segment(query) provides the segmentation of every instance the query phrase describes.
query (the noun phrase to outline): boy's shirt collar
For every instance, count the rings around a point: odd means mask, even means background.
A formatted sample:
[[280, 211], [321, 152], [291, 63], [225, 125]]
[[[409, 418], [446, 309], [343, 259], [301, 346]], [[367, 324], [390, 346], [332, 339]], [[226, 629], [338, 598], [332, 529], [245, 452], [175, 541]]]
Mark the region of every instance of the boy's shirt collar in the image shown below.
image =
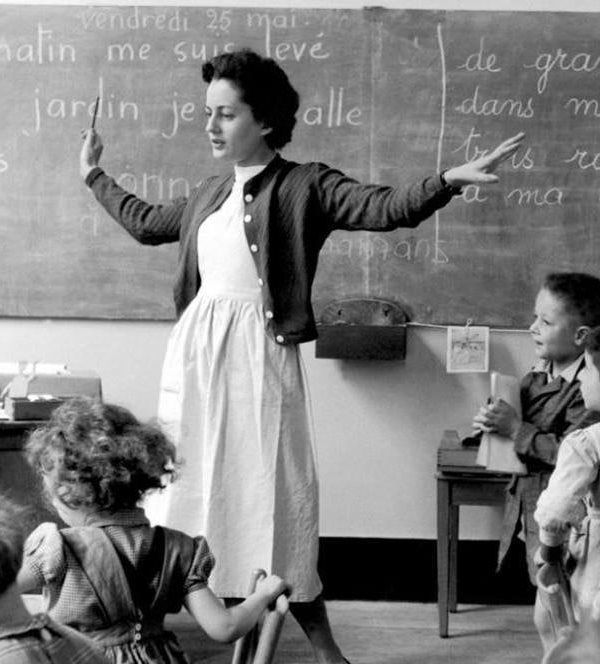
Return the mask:
[[568, 383], [571, 383], [577, 376], [584, 364], [584, 357], [582, 352], [573, 362], [560, 372], [558, 374], [554, 374], [552, 370], [553, 366], [552, 362], [547, 360], [543, 360], [536, 366], [535, 370], [547, 374], [548, 384], [559, 377], [560, 377]]

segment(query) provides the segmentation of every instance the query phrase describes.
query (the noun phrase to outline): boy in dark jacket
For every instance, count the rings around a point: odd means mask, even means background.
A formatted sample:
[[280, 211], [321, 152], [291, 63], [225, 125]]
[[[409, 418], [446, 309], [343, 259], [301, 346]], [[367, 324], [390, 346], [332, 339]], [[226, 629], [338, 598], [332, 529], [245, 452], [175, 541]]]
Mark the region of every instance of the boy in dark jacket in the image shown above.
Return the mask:
[[535, 586], [536, 567], [533, 557], [539, 545], [538, 528], [533, 516], [539, 495], [546, 487], [555, 463], [560, 441], [571, 431], [588, 426], [600, 420], [599, 415], [586, 410], [581, 396], [578, 375], [584, 364], [583, 354], [585, 341], [590, 328], [600, 325], [600, 279], [583, 273], [553, 273], [546, 277], [536, 298], [533, 323], [530, 328], [540, 366], [526, 375], [521, 384], [521, 419], [509, 404], [500, 399], [482, 406], [473, 421], [474, 428], [483, 432], [493, 432], [512, 439], [517, 456], [526, 465], [527, 474], [514, 476], [508, 487], [498, 561], [499, 569], [517, 538], [525, 541], [529, 576]]

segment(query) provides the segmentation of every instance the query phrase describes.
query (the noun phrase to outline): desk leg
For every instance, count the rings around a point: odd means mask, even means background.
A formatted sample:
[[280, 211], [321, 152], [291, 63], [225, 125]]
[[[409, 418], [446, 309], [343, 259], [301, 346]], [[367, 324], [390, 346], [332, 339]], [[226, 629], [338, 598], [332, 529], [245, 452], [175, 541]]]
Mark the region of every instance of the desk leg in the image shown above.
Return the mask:
[[449, 510], [450, 514], [449, 519], [449, 601], [448, 607], [449, 611], [453, 613], [457, 611], [457, 557], [459, 534], [459, 505], [450, 505]]
[[449, 583], [451, 529], [450, 504], [450, 491], [449, 482], [443, 479], [437, 479], [437, 561], [438, 595], [439, 633], [440, 637], [444, 638], [448, 636]]

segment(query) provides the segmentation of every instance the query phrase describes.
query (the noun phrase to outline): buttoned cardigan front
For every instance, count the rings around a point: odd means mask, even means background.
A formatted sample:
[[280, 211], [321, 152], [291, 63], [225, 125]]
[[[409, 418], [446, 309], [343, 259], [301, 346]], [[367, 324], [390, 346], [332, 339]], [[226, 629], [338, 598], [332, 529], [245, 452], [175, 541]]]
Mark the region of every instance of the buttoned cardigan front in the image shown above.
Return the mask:
[[[414, 227], [449, 202], [455, 192], [438, 174], [404, 188], [363, 184], [324, 164], [314, 162], [299, 164], [276, 155], [264, 170], [244, 184], [244, 230], [261, 287], [267, 334], [278, 344], [297, 344], [314, 339], [317, 335], [311, 295], [320, 250], [332, 230], [391, 231], [400, 227]], [[109, 214], [140, 243], [152, 245], [180, 241], [179, 258], [174, 287], [175, 306], [178, 318], [201, 287], [201, 277], [198, 271], [197, 232], [201, 223], [222, 205], [231, 192], [235, 175], [213, 176], [203, 181], [186, 197], [178, 198], [166, 205], [146, 203], [121, 187], [98, 166], [87, 175], [86, 183]]]

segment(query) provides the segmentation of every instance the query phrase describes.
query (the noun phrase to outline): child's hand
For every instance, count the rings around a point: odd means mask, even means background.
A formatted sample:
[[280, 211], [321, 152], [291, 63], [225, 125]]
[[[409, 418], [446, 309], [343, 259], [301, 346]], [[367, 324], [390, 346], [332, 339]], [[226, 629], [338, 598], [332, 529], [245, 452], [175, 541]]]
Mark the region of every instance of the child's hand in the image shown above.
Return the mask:
[[288, 586], [281, 578], [276, 575], [269, 575], [259, 580], [258, 579], [256, 592], [266, 598], [269, 603], [274, 600], [283, 593], [289, 590]]
[[80, 175], [84, 180], [91, 170], [98, 165], [103, 149], [103, 144], [99, 134], [93, 129], [83, 130], [82, 135], [84, 140], [80, 154]]
[[496, 399], [492, 403], [482, 406], [474, 418], [472, 425], [475, 430], [485, 432], [493, 432], [505, 437], [514, 438], [518, 432], [521, 422], [514, 408], [504, 401], [500, 399]]
[[492, 431], [488, 424], [487, 412], [489, 406], [485, 405], [480, 407], [480, 408], [474, 417], [472, 423], [472, 428], [474, 433], [484, 433]]

